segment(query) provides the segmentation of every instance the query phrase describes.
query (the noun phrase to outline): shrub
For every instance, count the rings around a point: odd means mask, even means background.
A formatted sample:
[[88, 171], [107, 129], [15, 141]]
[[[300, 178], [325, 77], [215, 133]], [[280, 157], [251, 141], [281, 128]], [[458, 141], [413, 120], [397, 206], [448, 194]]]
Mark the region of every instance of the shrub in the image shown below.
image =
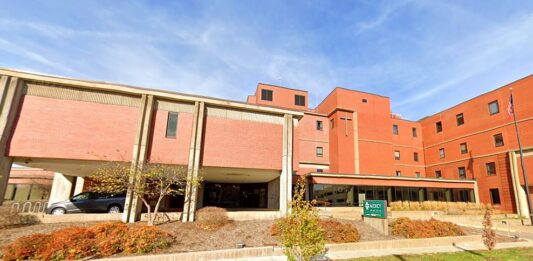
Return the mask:
[[228, 218], [226, 209], [222, 208], [214, 207], [206, 207], [199, 209], [196, 213], [196, 219], [195, 224], [199, 227], [207, 230], [216, 229], [221, 227], [229, 223], [229, 218]]
[[161, 249], [166, 248], [170, 246], [174, 240], [174, 238], [171, 234], [160, 229], [156, 227], [143, 225], [134, 225], [130, 230], [123, 244], [124, 252], [129, 253], [146, 253], [151, 252], [157, 249]]
[[392, 234], [394, 235], [401, 236], [407, 238], [428, 238], [435, 237], [456, 236], [465, 235], [464, 231], [460, 227], [455, 224], [449, 222], [445, 222], [433, 219], [427, 220], [412, 220], [408, 218], [403, 217], [397, 219], [390, 224]]
[[477, 203], [467, 202], [455, 202], [433, 201], [426, 201], [422, 202], [412, 201], [396, 201], [390, 203], [391, 210], [396, 211], [412, 211], [421, 210], [444, 211], [450, 214], [464, 214], [468, 212], [478, 212], [484, 209], [486, 205]]
[[333, 220], [320, 220], [319, 225], [323, 230], [325, 232], [325, 236], [328, 243], [344, 243], [355, 242], [359, 241], [360, 237], [359, 233], [357, 229], [354, 224], [343, 223]]
[[39, 218], [35, 215], [31, 214], [26, 214], [10, 213], [6, 210], [7, 211], [0, 211], [0, 228], [8, 227], [13, 226], [20, 226], [31, 225], [40, 223], [40, 222]]
[[492, 220], [492, 209], [488, 207], [485, 211], [484, 218], [482, 223], [483, 227], [483, 231], [482, 236], [484, 244], [490, 252], [496, 245], [496, 235], [492, 227], [493, 227]]
[[43, 234], [33, 234], [33, 235], [21, 237], [11, 244], [3, 249], [3, 259], [9, 261], [13, 260], [34, 259], [38, 259], [36, 252], [45, 245], [47, 245], [51, 239], [51, 235]]
[[31, 259], [48, 260], [79, 259], [91, 256], [107, 256], [122, 252], [131, 253], [145, 253], [170, 246], [174, 239], [172, 235], [156, 227], [141, 225], [129, 226], [116, 222], [118, 223], [106, 223], [100, 224], [87, 228], [74, 227], [58, 230], [50, 234], [36, 234], [20, 238], [3, 248], [4, 260], [14, 260]]

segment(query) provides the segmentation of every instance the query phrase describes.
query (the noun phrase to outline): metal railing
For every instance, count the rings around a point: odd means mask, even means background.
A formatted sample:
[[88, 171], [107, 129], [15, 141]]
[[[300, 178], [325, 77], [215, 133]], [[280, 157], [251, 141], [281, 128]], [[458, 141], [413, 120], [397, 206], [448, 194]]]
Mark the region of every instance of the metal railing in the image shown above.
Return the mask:
[[28, 201], [24, 202], [15, 202], [11, 204], [10, 211], [11, 214], [18, 213], [44, 213], [46, 210], [48, 203], [47, 201]]

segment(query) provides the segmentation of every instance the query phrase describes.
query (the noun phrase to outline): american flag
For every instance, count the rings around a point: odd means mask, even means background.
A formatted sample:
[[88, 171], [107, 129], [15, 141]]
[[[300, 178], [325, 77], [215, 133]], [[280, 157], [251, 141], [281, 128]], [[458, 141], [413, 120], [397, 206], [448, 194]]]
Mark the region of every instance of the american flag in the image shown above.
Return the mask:
[[508, 115], [511, 116], [514, 114], [514, 110], [513, 97], [511, 93], [510, 97], [509, 102], [507, 109]]

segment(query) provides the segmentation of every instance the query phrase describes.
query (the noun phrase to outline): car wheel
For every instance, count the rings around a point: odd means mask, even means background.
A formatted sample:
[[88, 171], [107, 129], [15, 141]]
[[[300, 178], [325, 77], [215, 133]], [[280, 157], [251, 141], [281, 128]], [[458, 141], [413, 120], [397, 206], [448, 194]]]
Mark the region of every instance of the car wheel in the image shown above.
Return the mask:
[[108, 209], [108, 213], [120, 213], [121, 211], [121, 210], [120, 206], [116, 205], [112, 205], [114, 206], [110, 206]]
[[54, 208], [51, 213], [53, 215], [62, 215], [66, 214], [66, 210], [63, 208]]

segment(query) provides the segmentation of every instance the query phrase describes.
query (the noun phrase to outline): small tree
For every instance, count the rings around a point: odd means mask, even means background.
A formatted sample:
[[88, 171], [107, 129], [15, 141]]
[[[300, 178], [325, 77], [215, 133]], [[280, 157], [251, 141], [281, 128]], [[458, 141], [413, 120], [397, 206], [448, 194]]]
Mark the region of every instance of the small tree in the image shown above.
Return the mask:
[[297, 183], [294, 192], [293, 199], [290, 205], [289, 214], [284, 218], [278, 220], [277, 223], [280, 233], [281, 241], [285, 253], [290, 261], [298, 260], [299, 261], [307, 261], [325, 252], [325, 237], [324, 232], [319, 225], [319, 218], [317, 210], [313, 207], [313, 203], [305, 200], [305, 184], [302, 178]]
[[[174, 195], [183, 195], [187, 181], [187, 168], [176, 165], [170, 165], [147, 163], [137, 172], [137, 183], [130, 179], [131, 168], [128, 164], [116, 163], [110, 163], [98, 169], [90, 178], [93, 182], [91, 187], [91, 191], [104, 193], [119, 194], [129, 190], [139, 197], [147, 209], [148, 221], [148, 225], [153, 225], [160, 207], [160, 203], [165, 196]], [[156, 203], [152, 213], [152, 209], [148, 199], [156, 199]], [[190, 180], [196, 185], [200, 180]]]
[[496, 242], [496, 238], [495, 240], [496, 235], [492, 227], [493, 226], [492, 221], [492, 209], [491, 207], [487, 207], [485, 211], [483, 222], [483, 234], [482, 232], [483, 241], [488, 250], [490, 251], [495, 248]]

